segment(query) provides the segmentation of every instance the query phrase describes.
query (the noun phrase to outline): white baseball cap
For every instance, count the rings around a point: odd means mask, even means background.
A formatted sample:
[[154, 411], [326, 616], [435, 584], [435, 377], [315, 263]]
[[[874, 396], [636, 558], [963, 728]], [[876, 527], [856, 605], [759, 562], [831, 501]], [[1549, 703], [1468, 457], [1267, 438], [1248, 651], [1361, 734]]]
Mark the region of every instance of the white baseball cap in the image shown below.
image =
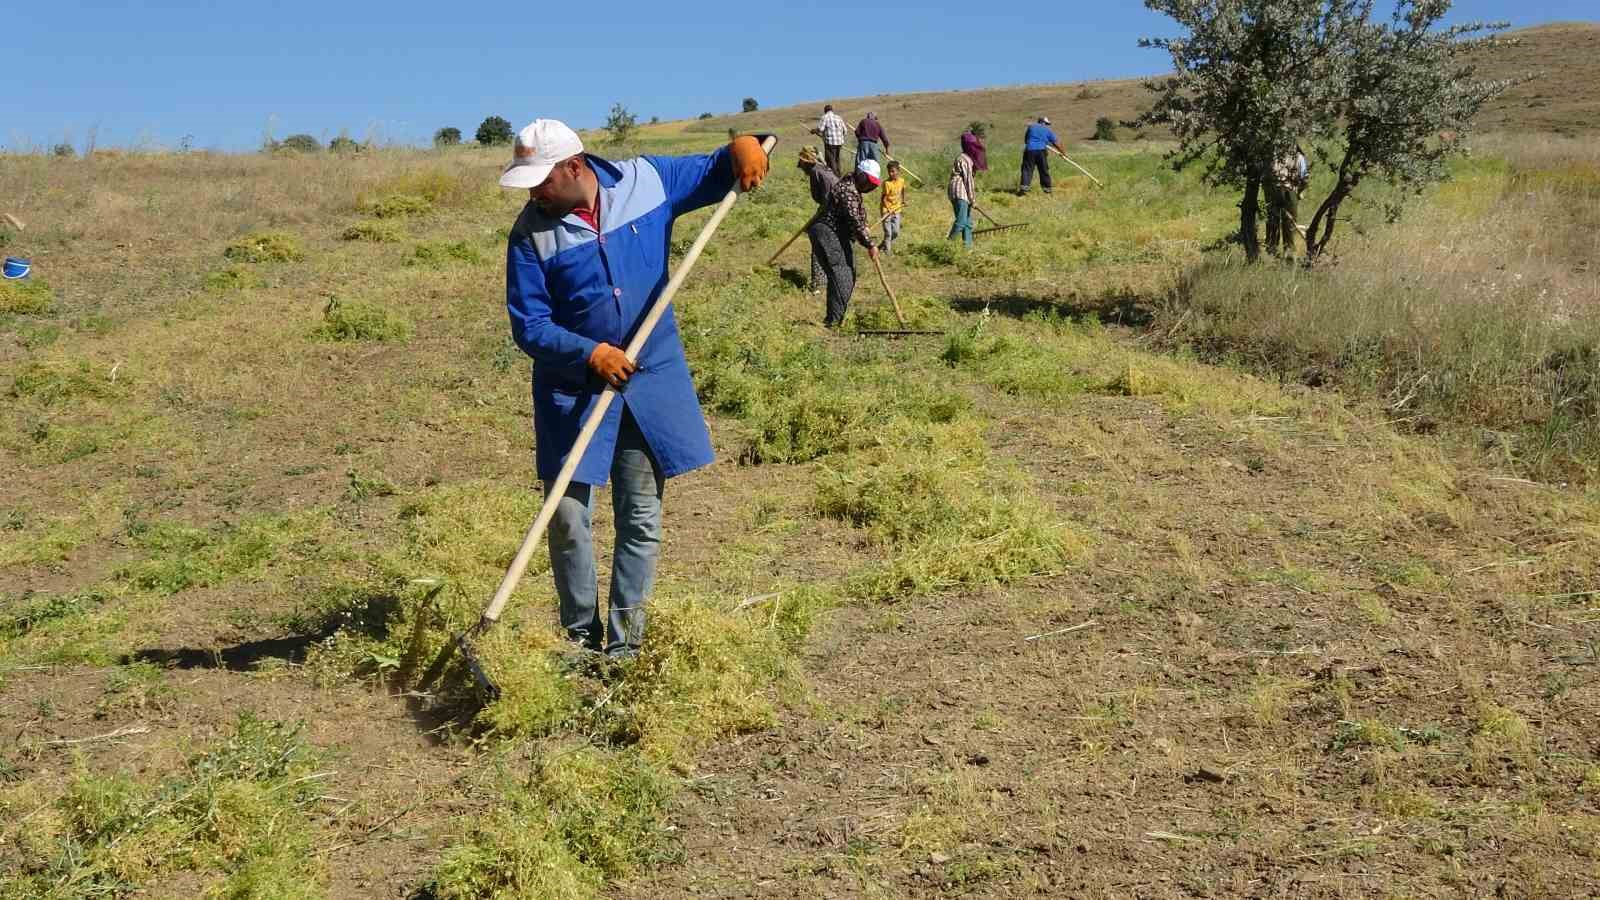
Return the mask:
[[1046, 116], [1041, 116], [1038, 121], [1042, 124], [1048, 125], [1052, 124], [1050, 119]]
[[584, 153], [584, 148], [577, 134], [564, 123], [553, 119], [536, 119], [516, 134], [513, 149], [513, 159], [505, 169], [499, 181], [500, 186], [508, 188], [533, 188], [542, 183], [557, 164], [569, 158]]
[[857, 171], [867, 176], [874, 185], [881, 184], [881, 172], [879, 164], [875, 160], [869, 159], [864, 159], [859, 161], [856, 167]]

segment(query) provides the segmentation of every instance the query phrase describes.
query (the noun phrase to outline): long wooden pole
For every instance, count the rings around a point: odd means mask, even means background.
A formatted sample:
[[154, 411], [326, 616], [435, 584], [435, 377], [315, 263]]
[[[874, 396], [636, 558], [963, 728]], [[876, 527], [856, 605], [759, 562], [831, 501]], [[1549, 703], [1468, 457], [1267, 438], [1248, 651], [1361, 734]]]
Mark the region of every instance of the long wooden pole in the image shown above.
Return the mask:
[[907, 324], [897, 299], [886, 279], [880, 262], [876, 255], [869, 256], [874, 265], [881, 283], [890, 299], [899, 324], [904, 328]]
[[1104, 187], [1103, 183], [1099, 181], [1096, 177], [1070, 158], [1063, 152], [1051, 145], [1051, 149], [1064, 160], [1076, 168], [1092, 180], [1097, 186]]
[[797, 240], [804, 235], [806, 231], [817, 219], [818, 214], [814, 214], [804, 225], [770, 257], [766, 264], [769, 266], [774, 265], [780, 256]]

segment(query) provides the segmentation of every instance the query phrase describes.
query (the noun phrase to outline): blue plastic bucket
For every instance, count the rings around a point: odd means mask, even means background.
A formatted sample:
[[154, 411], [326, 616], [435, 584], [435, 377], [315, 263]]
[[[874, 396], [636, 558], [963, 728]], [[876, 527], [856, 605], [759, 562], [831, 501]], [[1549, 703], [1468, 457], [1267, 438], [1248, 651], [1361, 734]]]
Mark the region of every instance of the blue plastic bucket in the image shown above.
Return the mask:
[[20, 279], [25, 277], [29, 274], [31, 267], [29, 260], [17, 257], [6, 257], [3, 266], [3, 276], [7, 279]]

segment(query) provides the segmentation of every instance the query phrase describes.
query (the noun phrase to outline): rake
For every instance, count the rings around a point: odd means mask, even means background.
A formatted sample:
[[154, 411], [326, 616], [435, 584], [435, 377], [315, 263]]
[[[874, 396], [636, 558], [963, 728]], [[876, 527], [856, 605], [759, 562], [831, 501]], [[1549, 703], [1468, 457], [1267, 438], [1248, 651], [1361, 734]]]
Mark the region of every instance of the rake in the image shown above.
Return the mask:
[[1087, 170], [1074, 161], [1059, 149], [1052, 146], [1051, 149], [1064, 160], [1076, 168], [1094, 182], [1098, 187], [1104, 187], [1103, 183]]
[[1024, 227], [1032, 223], [1002, 224], [986, 211], [973, 202], [971, 207], [989, 221], [994, 226], [973, 231], [973, 237], [984, 234]]
[[[554, 482], [548, 488], [546, 499], [491, 600], [477, 622], [445, 645], [424, 674], [419, 687], [424, 690], [438, 679], [455, 653], [459, 652], [477, 684], [491, 701], [499, 698], [500, 690], [489, 676], [474, 645], [476, 640], [495, 624], [530, 562], [536, 546], [549, 524], [606, 412], [618, 393], [615, 387], [607, 385], [584, 421], [576, 440]], [[694, 241], [688, 252], [662, 292], [654, 302], [625, 350], [626, 357], [631, 363], [635, 360], [709, 241], [738, 198], [739, 193], [736, 185], [723, 198]], [[777, 139], [770, 135], [762, 143], [763, 150], [769, 154]]]

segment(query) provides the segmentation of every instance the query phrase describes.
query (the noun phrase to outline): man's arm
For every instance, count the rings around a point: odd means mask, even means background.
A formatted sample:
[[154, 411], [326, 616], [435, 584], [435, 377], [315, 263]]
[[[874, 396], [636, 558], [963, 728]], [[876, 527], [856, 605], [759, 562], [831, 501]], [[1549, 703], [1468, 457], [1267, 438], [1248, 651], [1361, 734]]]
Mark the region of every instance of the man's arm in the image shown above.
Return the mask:
[[551, 299], [547, 290], [542, 268], [532, 247], [526, 239], [513, 239], [508, 243], [507, 264], [507, 305], [514, 342], [527, 354], [544, 365], [582, 370], [598, 343], [561, 327], [552, 322]]
[[673, 215], [677, 216], [719, 202], [734, 185], [734, 172], [728, 146], [724, 145], [712, 154], [672, 157], [650, 156], [643, 157], [660, 175]]

